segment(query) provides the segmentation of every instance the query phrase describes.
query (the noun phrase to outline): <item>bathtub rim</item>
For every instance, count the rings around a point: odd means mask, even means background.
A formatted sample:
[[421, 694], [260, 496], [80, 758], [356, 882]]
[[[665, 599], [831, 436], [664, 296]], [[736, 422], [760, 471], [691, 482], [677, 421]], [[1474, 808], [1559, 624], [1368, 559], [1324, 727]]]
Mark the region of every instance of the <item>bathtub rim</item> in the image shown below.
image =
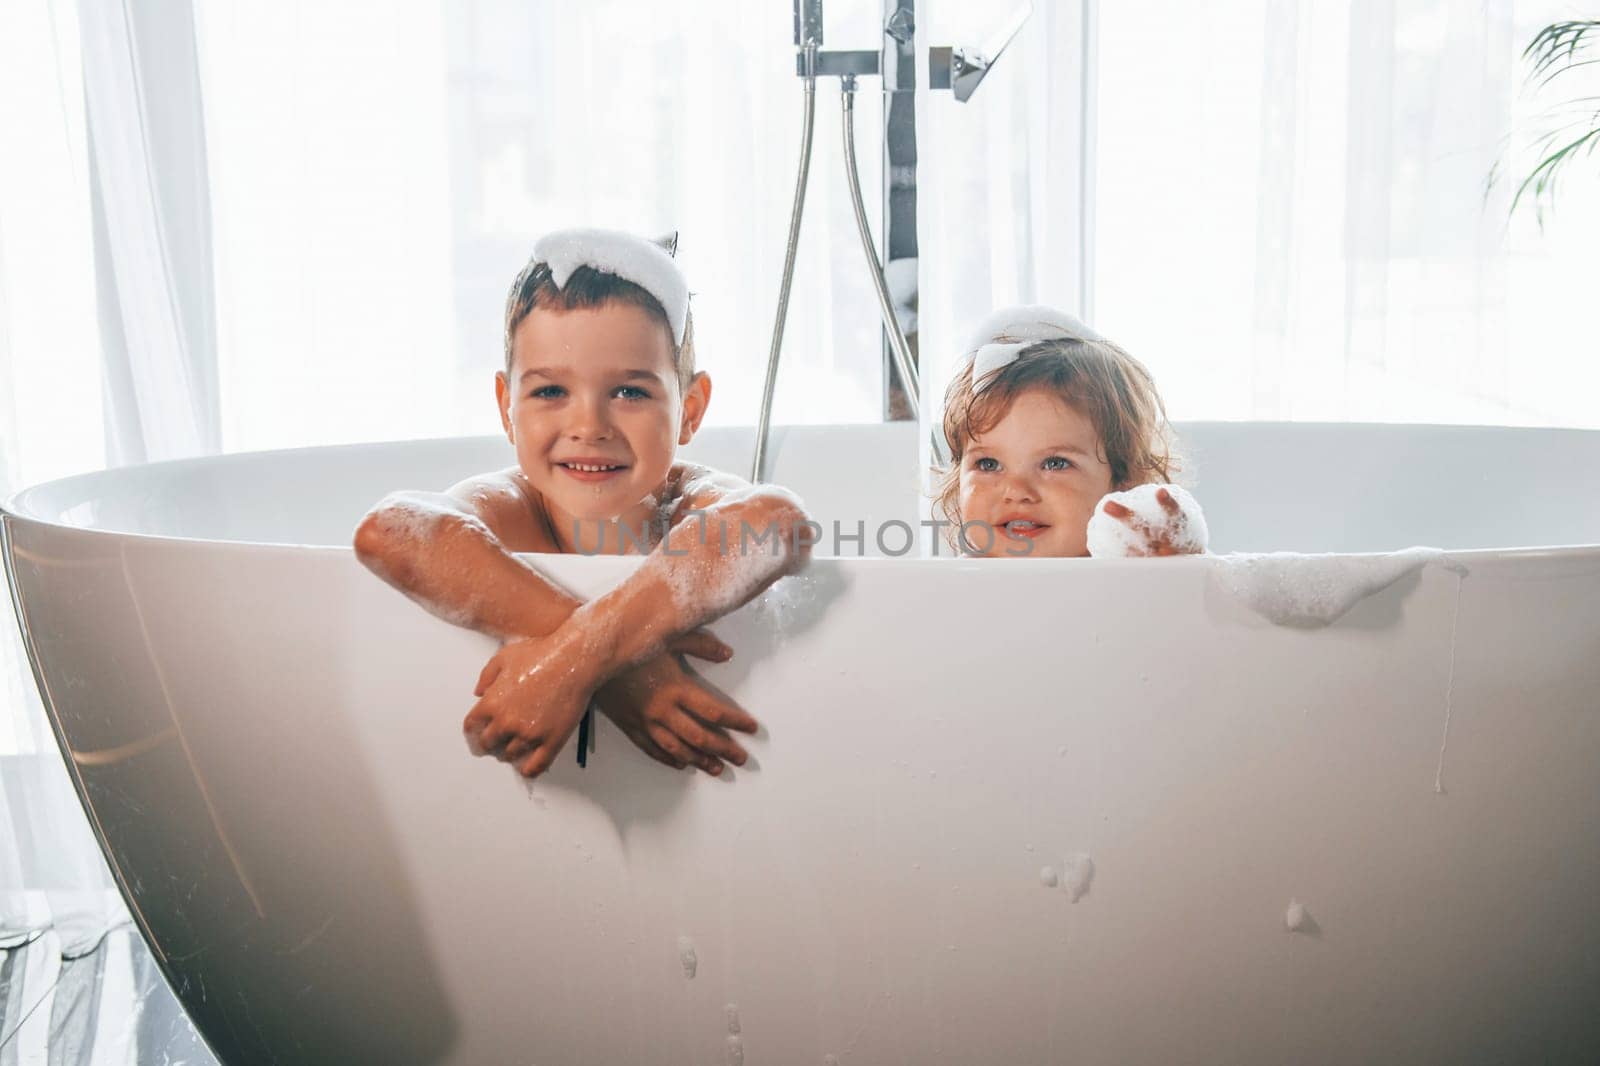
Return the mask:
[[[444, 445], [498, 441], [496, 433], [329, 444], [232, 452], [164, 460], [80, 472], [24, 486], [0, 500], [0, 520], [23, 522], [90, 535], [129, 538], [137, 542], [165, 542], [175, 544], [235, 545], [247, 549], [278, 548], [305, 552], [354, 550], [350, 544], [317, 544], [280, 540], [200, 537], [169, 533], [154, 533], [72, 524], [29, 507], [31, 497], [116, 477], [127, 471], [153, 471], [181, 477], [192, 470], [218, 464], [342, 453], [353, 456]], [[1247, 426], [1294, 431], [1360, 430], [1508, 434], [1551, 433], [1590, 436], [1600, 443], [1600, 429], [1556, 426], [1511, 426], [1449, 423], [1198, 420], [1181, 423], [1182, 427], [1230, 427]], [[1491, 558], [1519, 559], [1600, 555], [1600, 538], [1590, 542], [1486, 546], [1444, 550], [1447, 557], [1483, 560]], [[948, 556], [927, 556], [910, 551], [898, 556], [814, 555], [815, 558], [864, 561], [980, 564], [981, 560]], [[1321, 557], [1384, 556], [1416, 544], [1380, 551], [1348, 552], [1292, 552], [1287, 554]], [[1048, 562], [1064, 564], [1091, 562], [1105, 564], [1130, 560], [1092, 559], [1054, 559]], [[786, 431], [827, 428], [809, 425], [773, 427], [776, 436]], [[754, 427], [728, 426], [707, 429], [736, 432]], [[5, 551], [9, 583], [10, 548], [8, 539]], [[1184, 438], [1182, 429], [1176, 430], [1180, 443]], [[1048, 560], [1031, 560], [1035, 566]], [[879, 425], [867, 422], [856, 427]]]

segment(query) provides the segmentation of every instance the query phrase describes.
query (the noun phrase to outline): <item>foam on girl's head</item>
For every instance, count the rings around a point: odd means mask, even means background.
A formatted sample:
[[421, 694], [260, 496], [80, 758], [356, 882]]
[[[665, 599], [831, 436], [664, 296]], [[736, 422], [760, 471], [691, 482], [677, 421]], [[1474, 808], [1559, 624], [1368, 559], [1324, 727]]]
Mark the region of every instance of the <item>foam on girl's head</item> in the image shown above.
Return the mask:
[[597, 229], [569, 229], [548, 234], [538, 240], [534, 247], [535, 258], [547, 264], [557, 289], [563, 287], [577, 268], [587, 266], [624, 279], [642, 288], [657, 300], [667, 315], [675, 346], [683, 345], [687, 320], [689, 292], [686, 280], [672, 255], [656, 243], [623, 232]]
[[1063, 336], [1083, 340], [1101, 341], [1105, 339], [1071, 314], [1045, 305], [1015, 305], [996, 310], [984, 318], [975, 328], [970, 337], [966, 350], [973, 351], [982, 346], [997, 341], [1034, 341]]
[[982, 390], [993, 373], [1016, 361], [1024, 349], [1034, 342], [1059, 339], [1102, 342], [1103, 338], [1070, 314], [1044, 305], [1019, 305], [994, 311], [980, 323], [969, 340], [968, 350], [973, 352], [972, 377], [975, 389]]

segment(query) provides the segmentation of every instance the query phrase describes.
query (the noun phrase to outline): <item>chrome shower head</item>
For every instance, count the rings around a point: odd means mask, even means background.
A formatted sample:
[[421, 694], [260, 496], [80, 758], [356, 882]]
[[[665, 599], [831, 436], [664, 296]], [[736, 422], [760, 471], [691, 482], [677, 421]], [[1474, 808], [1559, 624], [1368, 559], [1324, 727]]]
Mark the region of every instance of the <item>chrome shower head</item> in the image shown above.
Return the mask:
[[1033, 6], [1031, 0], [1024, 0], [1003, 22], [996, 32], [980, 47], [936, 47], [930, 50], [930, 89], [952, 89], [957, 101], [968, 101], [1031, 14]]

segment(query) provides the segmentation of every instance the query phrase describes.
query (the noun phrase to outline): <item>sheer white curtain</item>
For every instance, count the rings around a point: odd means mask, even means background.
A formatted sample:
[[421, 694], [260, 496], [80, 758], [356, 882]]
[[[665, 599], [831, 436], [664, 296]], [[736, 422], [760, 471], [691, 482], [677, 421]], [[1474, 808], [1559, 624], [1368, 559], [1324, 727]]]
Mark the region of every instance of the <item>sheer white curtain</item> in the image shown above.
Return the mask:
[[[82, 12], [69, 0], [20, 0], [0, 6], [0, 140], [8, 149], [0, 174], [0, 496], [27, 484], [116, 462], [189, 455], [215, 447], [217, 417], [211, 344], [203, 157], [192, 137], [198, 130], [192, 47], [184, 6], [84, 5]], [[196, 1063], [209, 1059], [127, 922], [127, 916], [77, 801], [43, 712], [6, 596], [0, 615], [0, 1062], [146, 1063], [165, 1053]]]
[[[1554, 0], [1238, 0], [1207, 4], [1160, 0], [1134, 5], [1042, 0], [1015, 43], [967, 105], [931, 95], [922, 109], [923, 358], [931, 394], [940, 395], [967, 325], [995, 304], [1038, 300], [1081, 311], [1152, 367], [1175, 418], [1424, 421], [1600, 426], [1600, 361], [1587, 305], [1600, 265], [1600, 178], [1574, 167], [1542, 232], [1528, 211], [1508, 217], [1512, 184], [1485, 185], [1497, 160], [1513, 175], [1526, 174], [1533, 117], [1546, 103], [1600, 93], [1599, 67], [1576, 72], [1538, 94], [1528, 91], [1518, 54], [1541, 24], [1584, 14], [1583, 6]], [[927, 0], [927, 43], [964, 43], [1000, 18], [999, 9], [946, 0]]]
[[[1529, 122], [1544, 100], [1526, 90], [1518, 54], [1541, 24], [1582, 14], [1573, 4], [1540, 0], [1316, 0], [1246, 0], [1204, 5], [1158, 0], [1132, 8], [1103, 3], [1099, 14], [1094, 286], [1096, 322], [1152, 366], [1176, 417], [1600, 425], [1600, 374], [1585, 304], [1600, 270], [1600, 178], [1574, 170], [1543, 233], [1530, 211], [1508, 218], [1511, 184], [1485, 185], [1497, 159], [1513, 174], [1526, 173]], [[1600, 92], [1600, 81], [1577, 71], [1568, 84], [1552, 85], [1545, 97]]]
[[[502, 360], [501, 319], [505, 291], [541, 231], [569, 225], [604, 225], [646, 232], [681, 231], [680, 255], [694, 290], [698, 354], [716, 382], [710, 423], [754, 423], [775, 304], [799, 142], [801, 101], [786, 1], [706, 0], [686, 5], [607, 0], [581, 5], [503, 0], [321, 3], [293, 0], [261, 8], [204, 0], [198, 4], [216, 242], [224, 443], [230, 448], [496, 431], [491, 376]], [[843, 184], [837, 96], [831, 83], [819, 97], [815, 155], [777, 403], [779, 421], [874, 421], [880, 412], [877, 321]], [[834, 0], [827, 8], [829, 47], [876, 47], [878, 0]], [[863, 176], [870, 213], [877, 216], [879, 95], [870, 85], [857, 102]]]
[[[0, 495], [31, 481], [103, 463], [98, 354], [76, 27], [71, 10], [30, 2], [0, 7], [0, 99], [44, 101], [34, 108], [0, 107], [0, 144], [27, 147], [0, 167]], [[0, 608], [0, 859], [0, 1045], [13, 1062], [20, 1027], [50, 994], [66, 968], [63, 956], [85, 945], [121, 919], [120, 904], [74, 797], [36, 695], [7, 596]]]
[[[959, 102], [948, 92], [925, 94], [918, 111], [921, 272], [921, 359], [926, 411], [937, 417], [947, 381], [964, 353], [960, 349], [974, 325], [999, 305], [1040, 302], [1088, 315], [1091, 181], [1084, 154], [1092, 140], [1093, 66], [1092, 5], [1085, 0], [1036, 0], [1032, 14], [967, 102]], [[1022, 2], [976, 5], [957, 0], [926, 0], [920, 33], [924, 46], [982, 47]]]
[[[29, 108], [0, 107], [0, 144], [27, 146], [25, 166], [0, 165], [0, 495], [28, 483], [104, 464], [99, 358], [77, 27], [71, 6], [34, 2], [0, 7], [0, 99], [43, 101]], [[0, 690], [5, 712], [0, 719], [0, 927], [13, 939], [48, 927], [63, 943], [98, 934], [120, 907], [71, 789], [37, 697], [7, 595], [0, 607]]]
[[115, 463], [168, 459], [214, 452], [220, 447], [208, 175], [192, 12], [187, 0], [159, 4], [84, 3], [80, 27], [100, 313], [101, 349], [106, 388], [110, 459]]

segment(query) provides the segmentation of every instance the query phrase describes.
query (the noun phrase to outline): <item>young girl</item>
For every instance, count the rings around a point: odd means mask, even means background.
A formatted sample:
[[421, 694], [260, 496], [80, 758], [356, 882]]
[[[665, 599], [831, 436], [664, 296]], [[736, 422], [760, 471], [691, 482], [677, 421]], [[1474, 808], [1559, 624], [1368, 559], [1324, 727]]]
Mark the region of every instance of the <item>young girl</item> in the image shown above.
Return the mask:
[[983, 323], [969, 348], [971, 353], [947, 390], [943, 427], [951, 458], [941, 477], [936, 503], [954, 529], [953, 544], [968, 555], [991, 557], [1147, 556], [1203, 553], [1208, 539], [1203, 516], [1193, 497], [1170, 481], [1178, 465], [1164, 408], [1150, 373], [1128, 353], [1064, 313], [1045, 307], [1016, 307], [997, 312]]

